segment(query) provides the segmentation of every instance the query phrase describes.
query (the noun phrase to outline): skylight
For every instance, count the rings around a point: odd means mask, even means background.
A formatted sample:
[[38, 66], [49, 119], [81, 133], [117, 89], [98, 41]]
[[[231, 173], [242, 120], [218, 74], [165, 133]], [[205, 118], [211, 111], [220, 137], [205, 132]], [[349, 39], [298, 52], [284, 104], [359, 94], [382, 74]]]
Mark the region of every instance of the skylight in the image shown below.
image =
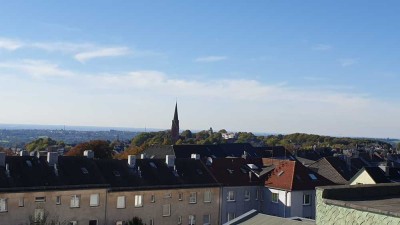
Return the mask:
[[203, 175], [203, 173], [200, 169], [196, 169], [197, 174], [202, 175]]
[[254, 170], [257, 170], [258, 168], [256, 165], [252, 164], [247, 164], [248, 167]]
[[317, 177], [313, 174], [309, 173], [311, 174], [308, 174], [311, 179], [313, 180], [317, 180]]
[[277, 176], [281, 176], [284, 172], [285, 171], [280, 171], [277, 175]]
[[32, 167], [32, 162], [28, 160], [26, 160], [26, 165], [27, 163], [28, 167]]
[[119, 171], [114, 170], [113, 172], [114, 176], [119, 177], [121, 176], [119, 172]]
[[88, 170], [84, 167], [82, 167], [81, 170], [83, 174], [89, 174]]

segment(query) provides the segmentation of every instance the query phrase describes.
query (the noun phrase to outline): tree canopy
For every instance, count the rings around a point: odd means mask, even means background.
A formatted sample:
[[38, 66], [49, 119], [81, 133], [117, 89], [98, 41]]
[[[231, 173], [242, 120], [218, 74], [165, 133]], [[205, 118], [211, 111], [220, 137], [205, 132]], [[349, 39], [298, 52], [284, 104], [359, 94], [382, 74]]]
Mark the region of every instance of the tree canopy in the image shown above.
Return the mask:
[[25, 147], [29, 152], [34, 151], [43, 151], [47, 149], [47, 147], [55, 145], [59, 145], [63, 146], [66, 145], [62, 142], [58, 142], [50, 138], [46, 137], [44, 138], [39, 138], [27, 144], [26, 145]]
[[107, 159], [112, 158], [113, 154], [113, 150], [110, 142], [102, 140], [91, 140], [93, 141], [85, 142], [81, 143], [72, 148], [72, 149], [65, 154], [68, 156], [83, 156], [83, 154], [85, 150], [92, 150], [94, 153], [94, 157], [96, 158], [103, 159]]

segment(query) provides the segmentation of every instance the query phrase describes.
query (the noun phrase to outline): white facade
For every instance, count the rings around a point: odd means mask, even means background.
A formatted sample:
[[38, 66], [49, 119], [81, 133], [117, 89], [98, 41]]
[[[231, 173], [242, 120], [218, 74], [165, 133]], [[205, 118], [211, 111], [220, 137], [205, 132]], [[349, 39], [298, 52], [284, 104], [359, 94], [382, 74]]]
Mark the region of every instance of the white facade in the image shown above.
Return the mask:
[[276, 216], [283, 217], [292, 217], [315, 218], [315, 190], [293, 191], [289, 191], [276, 189], [265, 187], [264, 190], [264, 203], [262, 209], [263, 213]]

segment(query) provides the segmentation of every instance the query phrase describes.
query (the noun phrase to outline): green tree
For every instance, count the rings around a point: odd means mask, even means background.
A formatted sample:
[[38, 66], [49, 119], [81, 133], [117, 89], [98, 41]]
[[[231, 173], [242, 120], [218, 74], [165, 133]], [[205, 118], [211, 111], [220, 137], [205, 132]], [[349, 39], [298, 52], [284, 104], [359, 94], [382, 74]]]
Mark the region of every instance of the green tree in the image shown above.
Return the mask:
[[56, 145], [58, 144], [57, 141], [54, 140], [50, 138], [46, 137], [47, 138], [39, 138], [27, 144], [25, 147], [29, 152], [34, 151], [42, 151], [46, 150], [48, 146]]
[[183, 137], [186, 139], [192, 138], [193, 136], [192, 132], [190, 130], [186, 130], [182, 132], [181, 135]]

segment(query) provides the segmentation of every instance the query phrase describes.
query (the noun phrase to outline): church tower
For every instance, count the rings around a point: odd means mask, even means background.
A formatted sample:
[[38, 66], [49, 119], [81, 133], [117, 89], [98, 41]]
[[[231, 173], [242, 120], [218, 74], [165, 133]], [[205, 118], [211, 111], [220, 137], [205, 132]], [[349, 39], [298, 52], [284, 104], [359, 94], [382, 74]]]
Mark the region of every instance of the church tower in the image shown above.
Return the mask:
[[171, 132], [172, 143], [174, 144], [179, 138], [179, 121], [178, 117], [177, 102], [176, 103], [175, 108], [174, 117], [172, 121]]

